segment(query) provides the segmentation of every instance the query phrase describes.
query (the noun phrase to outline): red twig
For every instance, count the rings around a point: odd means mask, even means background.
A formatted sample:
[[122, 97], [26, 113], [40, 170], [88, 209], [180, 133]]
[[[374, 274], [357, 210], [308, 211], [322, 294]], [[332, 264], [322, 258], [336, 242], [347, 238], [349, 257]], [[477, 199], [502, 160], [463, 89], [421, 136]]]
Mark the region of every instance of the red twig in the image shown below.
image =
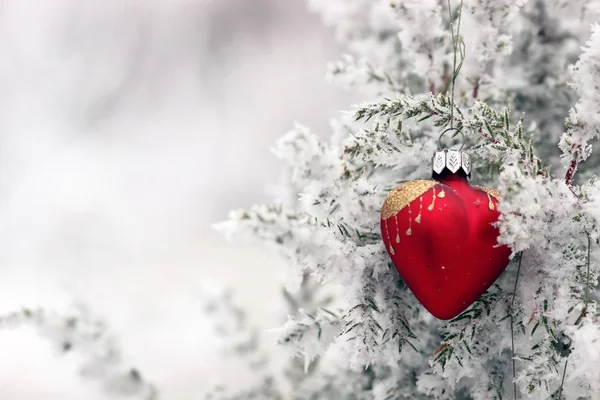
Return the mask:
[[485, 133], [484, 133], [482, 128], [479, 128], [479, 134], [487, 140], [495, 144], [499, 144], [500, 142], [496, 139], [492, 138], [492, 137]]
[[478, 97], [479, 88], [480, 84], [480, 79], [478, 76], [475, 81], [472, 93], [472, 97], [475, 99], [479, 98]]
[[406, 324], [406, 325], [410, 327], [409, 322], [405, 314], [403, 314], [405, 313], [401, 311], [401, 314]]
[[573, 158], [570, 163], [565, 175], [565, 181], [568, 186], [571, 186], [578, 166], [578, 152], [575, 152]]
[[432, 81], [430, 81], [429, 90], [432, 94], [435, 94], [436, 92], [435, 87], [435, 83]]
[[528, 325], [532, 322], [537, 314], [537, 311], [535, 311], [531, 316], [527, 324]]
[[440, 352], [449, 345], [446, 343], [444, 344], [443, 344], [432, 354], [434, 355], [438, 354]]

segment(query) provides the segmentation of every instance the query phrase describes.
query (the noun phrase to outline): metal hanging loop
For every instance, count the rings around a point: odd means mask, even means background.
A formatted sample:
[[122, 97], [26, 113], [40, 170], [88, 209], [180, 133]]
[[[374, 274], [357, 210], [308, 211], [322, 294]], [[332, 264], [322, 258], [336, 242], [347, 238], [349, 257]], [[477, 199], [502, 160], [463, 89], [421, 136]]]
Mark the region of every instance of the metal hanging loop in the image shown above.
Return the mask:
[[457, 151], [462, 151], [463, 148], [466, 140], [465, 136], [463, 132], [457, 128], [451, 127], [448, 128], [441, 132], [438, 141], [438, 150], [442, 150], [442, 144], [441, 142], [443, 137], [447, 132], [452, 131], [454, 131], [459, 132], [462, 138], [462, 143], [460, 149]]
[[[457, 128], [450, 127], [441, 132], [438, 141], [438, 151], [435, 152], [432, 162], [433, 175], [434, 177], [441, 174], [446, 170], [453, 174], [457, 173], [461, 169], [467, 177], [470, 177], [471, 171], [471, 160], [469, 154], [462, 151], [466, 140], [466, 138], [463, 132]], [[455, 131], [461, 134], [463, 140], [460, 149], [442, 149], [442, 139], [446, 133], [451, 131]]]

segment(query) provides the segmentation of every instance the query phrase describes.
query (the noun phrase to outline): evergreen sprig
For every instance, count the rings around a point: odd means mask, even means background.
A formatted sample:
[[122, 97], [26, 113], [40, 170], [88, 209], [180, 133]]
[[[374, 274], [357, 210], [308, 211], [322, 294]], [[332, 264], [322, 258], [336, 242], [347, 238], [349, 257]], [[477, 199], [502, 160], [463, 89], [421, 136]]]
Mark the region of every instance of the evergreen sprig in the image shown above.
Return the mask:
[[[492, 314], [493, 309], [505, 305], [508, 299], [508, 294], [504, 292], [498, 285], [494, 285], [475, 301], [473, 305], [446, 324], [443, 327], [440, 333], [442, 338], [441, 345], [433, 354], [430, 359], [432, 363], [441, 365], [442, 371], [450, 361], [454, 359], [459, 366], [463, 367], [474, 355], [471, 347], [475, 345], [478, 341], [478, 334], [481, 330], [482, 324], [486, 324]], [[464, 349], [464, 351], [459, 351], [459, 349]], [[498, 322], [502, 322], [501, 318]]]
[[[331, 343], [342, 350], [344, 363], [365, 368], [362, 374], [352, 374], [342, 367], [334, 372], [319, 368], [306, 383], [298, 398], [317, 398], [325, 393], [336, 398], [438, 398], [502, 399], [508, 391], [544, 398], [568, 395], [574, 398], [588, 396], [597, 385], [588, 374], [572, 368], [577, 362], [589, 365], [591, 359], [570, 343], [584, 346], [600, 336], [593, 291], [597, 275], [595, 265], [581, 261], [585, 233], [597, 239], [595, 201], [599, 189], [593, 185], [573, 186], [575, 170], [592, 149], [587, 142], [596, 136], [596, 116], [600, 103], [591, 88], [597, 77], [595, 46], [589, 46], [587, 60], [578, 67], [577, 89], [583, 97], [570, 117], [561, 146], [564, 161], [570, 169], [567, 178], [551, 176], [550, 169], [557, 161], [549, 157], [570, 103], [551, 110], [543, 109], [565, 94], [568, 58], [577, 54], [561, 47], [558, 55], [546, 47], [539, 52], [540, 40], [551, 39], [564, 45], [549, 27], [562, 25], [547, 15], [555, 3], [534, 1], [521, 11], [522, 2], [486, 1], [476, 6], [465, 4], [471, 26], [464, 25], [465, 34], [478, 38], [477, 48], [468, 51], [479, 56], [465, 60], [459, 77], [447, 60], [461, 38], [447, 31], [457, 16], [443, 12], [439, 2], [393, 2], [400, 21], [390, 18], [389, 1], [335, 0], [326, 3], [313, 0], [315, 7], [331, 10], [331, 18], [345, 21], [335, 26], [337, 34], [349, 40], [359, 57], [348, 58], [333, 71], [334, 77], [386, 97], [356, 108], [352, 121], [337, 122], [330, 144], [300, 128], [279, 142], [279, 155], [290, 164], [291, 212], [298, 222], [276, 216], [259, 218], [248, 212], [235, 226], [281, 248], [297, 267], [343, 287], [345, 307], [335, 325], [322, 324], [320, 315], [297, 316], [290, 325], [290, 339], [319, 354], [332, 335], [323, 334], [330, 326], [340, 334]], [[500, 243], [509, 245], [515, 253], [525, 250], [532, 256], [517, 271], [519, 285], [507, 287], [502, 278], [469, 309], [444, 326], [429, 316], [387, 268], [388, 258], [378, 236], [379, 208], [391, 184], [400, 180], [423, 179], [440, 132], [451, 126], [466, 135], [465, 145], [474, 157], [474, 178], [498, 178], [494, 185], [501, 194]], [[509, 58], [513, 21], [517, 19], [538, 36], [522, 31], [513, 38], [518, 57]], [[335, 378], [367, 382], [354, 393], [344, 389]], [[456, 86], [456, 104], [447, 93], [427, 94], [443, 86], [447, 91], [451, 78]], [[529, 76], [532, 59], [540, 69], [547, 62], [555, 71]], [[534, 117], [526, 130], [523, 110]], [[411, 94], [397, 95], [397, 81]], [[510, 76], [511, 88], [500, 84]], [[370, 63], [370, 55], [383, 64]], [[544, 153], [544, 163], [534, 144]], [[582, 5], [572, 6], [581, 15]], [[509, 385], [511, 374], [517, 384]], [[435, 368], [427, 366], [427, 356]], [[576, 393], [583, 383], [588, 386]]]
[[[373, 131], [379, 131], [380, 120], [384, 127], [395, 126], [395, 135], [402, 135], [402, 120], [415, 119], [419, 123], [430, 119], [433, 126], [442, 129], [448, 127], [452, 118], [455, 127], [466, 135], [470, 135], [478, 143], [471, 147], [471, 151], [491, 156], [492, 160], [496, 158], [507, 159], [513, 157], [507, 161], [519, 162], [533, 175], [549, 176], [549, 171], [540, 158], [535, 154], [531, 133], [527, 139], [524, 134], [522, 116], [513, 126], [510, 106], [500, 111], [495, 110], [487, 104], [482, 102], [476, 102], [469, 111], [470, 117], [466, 117], [460, 107], [454, 106], [455, 113], [452, 113], [452, 107], [447, 94], [430, 94], [428, 100], [419, 100], [409, 95], [405, 95], [396, 99], [387, 99], [383, 102], [367, 104], [360, 107], [354, 112], [354, 118], [358, 121], [367, 122], [374, 118], [378, 120]], [[355, 157], [360, 153], [360, 149], [355, 146], [348, 149]], [[362, 149], [367, 152], [373, 151], [373, 147], [366, 146]], [[367, 130], [359, 136], [372, 135], [371, 131]], [[394, 151], [394, 148], [387, 148], [386, 151]], [[386, 146], [384, 142], [377, 146]]]
[[340, 317], [333, 312], [329, 310], [322, 308], [314, 316], [310, 313], [300, 310], [300, 318], [290, 318], [288, 322], [282, 329], [282, 333], [278, 336], [278, 343], [282, 345], [287, 345], [291, 343], [297, 348], [303, 340], [321, 340], [324, 330], [333, 328], [335, 329], [340, 323]]
[[58, 351], [63, 355], [75, 353], [83, 356], [82, 364], [79, 368], [83, 375], [101, 382], [103, 388], [107, 393], [125, 398], [134, 398], [142, 400], [159, 400], [159, 395], [158, 391], [153, 384], [147, 381], [138, 368], [124, 366], [121, 357], [120, 349], [116, 345], [114, 338], [110, 336], [106, 325], [103, 321], [91, 317], [88, 311], [79, 306], [67, 312], [60, 313], [40, 307], [17, 310], [0, 316], [0, 329], [12, 329], [25, 326], [32, 326], [39, 332], [41, 336], [47, 338]]

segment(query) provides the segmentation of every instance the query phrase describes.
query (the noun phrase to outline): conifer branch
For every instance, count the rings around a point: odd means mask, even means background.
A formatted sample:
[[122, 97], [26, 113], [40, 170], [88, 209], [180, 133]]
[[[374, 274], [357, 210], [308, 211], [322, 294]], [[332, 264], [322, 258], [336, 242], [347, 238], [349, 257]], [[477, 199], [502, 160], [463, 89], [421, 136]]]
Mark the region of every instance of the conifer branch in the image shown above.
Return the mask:
[[[354, 116], [356, 120], [366, 122], [374, 118], [383, 123], [386, 128], [407, 119], [416, 119], [421, 122], [431, 118], [433, 126], [442, 129], [450, 125], [451, 120], [456, 124], [456, 128], [468, 135], [485, 139], [483, 143], [475, 144], [471, 150], [494, 158], [511, 159], [522, 164], [531, 175], [549, 176], [548, 169], [534, 151], [532, 139], [525, 139], [522, 118], [511, 127], [511, 112], [510, 107], [506, 107], [499, 113], [483, 102], [476, 102], [470, 110], [472, 117], [468, 119], [460, 109], [456, 109], [457, 113], [454, 117], [450, 100], [444, 94], [430, 95], [429, 100], [418, 100], [408, 95], [381, 103], [363, 105], [356, 110]], [[363, 152], [369, 152], [374, 150], [364, 146]], [[355, 148], [352, 154], [359, 154], [359, 150]], [[365, 137], [365, 133], [360, 133], [357, 137]], [[390, 147], [385, 151], [394, 151]]]
[[[600, 337], [597, 312], [591, 291], [599, 274], [593, 263], [586, 263], [581, 238], [583, 231], [596, 238], [595, 224], [599, 217], [592, 205], [599, 189], [593, 183], [576, 186], [575, 173], [591, 150], [588, 143], [596, 134], [594, 117], [600, 107], [588, 78], [596, 76], [594, 46], [590, 45], [574, 73], [575, 89], [582, 95], [579, 104], [571, 114], [561, 144], [566, 172], [559, 180], [549, 172], [555, 167], [549, 138], [557, 137], [572, 97], [567, 87], [566, 60], [576, 58], [553, 28], [564, 26], [549, 2], [530, 2], [484, 1], [476, 6], [465, 3], [464, 14], [475, 27], [464, 24], [473, 57], [464, 61], [459, 77], [450, 64], [457, 37], [446, 28], [454, 17], [443, 12], [440, 2], [393, 2], [394, 13], [378, 8], [383, 2], [332, 0], [339, 8], [314, 0], [312, 5], [330, 17], [337, 34], [352, 43], [353, 56], [343, 60], [331, 70], [337, 82], [349, 83], [377, 98], [353, 111], [354, 121], [337, 120], [331, 142], [325, 142], [299, 126], [276, 145], [276, 153], [289, 164], [289, 201], [282, 209], [256, 208], [236, 214], [227, 229], [245, 233], [273, 246], [289, 258], [300, 277], [308, 270], [319, 280], [339, 283], [344, 289], [345, 307], [331, 320], [319, 313], [297, 314], [288, 325], [288, 345], [297, 345], [303, 355], [322, 355], [327, 344], [342, 348], [344, 366], [325, 371], [322, 363], [311, 363], [310, 376], [294, 387], [299, 399], [322, 396], [340, 399], [352, 392], [343, 387], [342, 381], [360, 382], [354, 389], [365, 398], [451, 398], [455, 395], [478, 398], [503, 398], [512, 367], [513, 390], [543, 399], [558, 395], [559, 384], [563, 393], [584, 397], [593, 392], [589, 375], [575, 372], [560, 376], [564, 361], [569, 357], [569, 365], [589, 363], [590, 358], [578, 350]], [[527, 250], [528, 257], [518, 269], [519, 302], [514, 288], [503, 277], [470, 308], [444, 326], [427, 315], [389, 265], [378, 231], [380, 204], [389, 190], [399, 181], [424, 178], [438, 134], [451, 125], [466, 135], [466, 146], [475, 157], [474, 178], [499, 178], [494, 184], [502, 194], [499, 243], [509, 245], [515, 254]], [[514, 20], [518, 20], [540, 37], [522, 32], [511, 38]], [[522, 73], [543, 65], [549, 67], [540, 77]], [[447, 90], [456, 85], [456, 105]], [[527, 111], [530, 128], [524, 129], [523, 111]], [[348, 364], [364, 368], [360, 374], [347, 368]], [[432, 369], [423, 361], [426, 354], [431, 356]], [[425, 94], [442, 86], [444, 93]], [[376, 62], [370, 61], [378, 44]], [[575, 325], [576, 314], [585, 316]], [[510, 317], [511, 325], [501, 322]]]
[[155, 386], [147, 381], [138, 368], [125, 366], [115, 340], [108, 334], [106, 325], [102, 321], [92, 318], [84, 307], [78, 307], [68, 312], [58, 313], [42, 308], [26, 308], [6, 314], [0, 316], [0, 329], [12, 329], [24, 326], [33, 326], [40, 334], [51, 342], [54, 348], [64, 355], [77, 353], [83, 356], [82, 365], [79, 370], [82, 375], [88, 379], [99, 381], [104, 392], [124, 398], [135, 398], [141, 400], [158, 400], [159, 394]]

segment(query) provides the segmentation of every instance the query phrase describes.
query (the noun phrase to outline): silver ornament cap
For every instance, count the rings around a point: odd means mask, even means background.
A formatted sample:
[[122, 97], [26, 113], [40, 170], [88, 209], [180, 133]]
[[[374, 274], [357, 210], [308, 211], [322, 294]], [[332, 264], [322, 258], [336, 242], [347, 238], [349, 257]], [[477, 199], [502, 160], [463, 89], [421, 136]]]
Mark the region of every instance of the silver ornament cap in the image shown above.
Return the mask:
[[[440, 175], [445, 172], [449, 172], [455, 174], [461, 170], [467, 177], [470, 177], [471, 171], [471, 161], [470, 156], [468, 153], [461, 151], [464, 145], [465, 139], [463, 132], [456, 128], [450, 127], [441, 132], [438, 141], [438, 151], [435, 152], [432, 162], [433, 176]], [[459, 150], [447, 149], [442, 149], [442, 139], [446, 133], [451, 131], [455, 131], [462, 136], [463, 142]]]
[[471, 173], [471, 162], [469, 154], [460, 150], [445, 149], [445, 150], [436, 151], [433, 158], [432, 167], [434, 174], [440, 175], [446, 170], [454, 174], [462, 170], [468, 178]]

